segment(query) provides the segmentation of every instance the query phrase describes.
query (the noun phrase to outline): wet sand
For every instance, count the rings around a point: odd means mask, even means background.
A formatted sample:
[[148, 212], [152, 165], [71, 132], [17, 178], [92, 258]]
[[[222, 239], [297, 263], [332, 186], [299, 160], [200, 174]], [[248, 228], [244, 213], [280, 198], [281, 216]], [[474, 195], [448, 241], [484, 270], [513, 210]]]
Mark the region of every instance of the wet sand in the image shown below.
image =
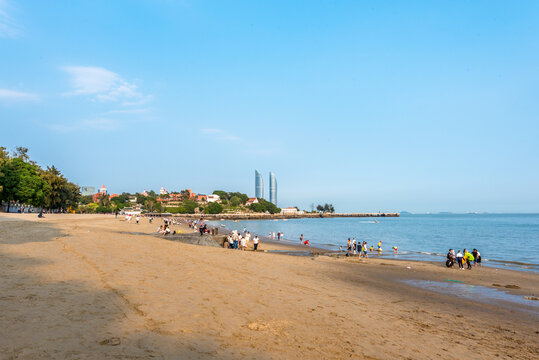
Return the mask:
[[[104, 215], [50, 215], [39, 221], [35, 214], [0, 214], [0, 359], [268, 359], [344, 359], [432, 359], [462, 357], [470, 359], [515, 358], [536, 360], [539, 356], [539, 310], [533, 302], [521, 304], [481, 298], [452, 296], [423, 287], [410, 285], [409, 281], [433, 281], [439, 283], [454, 280], [470, 285], [480, 285], [520, 297], [539, 295], [538, 274], [489, 268], [466, 271], [447, 269], [441, 264], [371, 258], [363, 264], [358, 258], [304, 257], [188, 245], [152, 235], [160, 223], [158, 218], [152, 225], [145, 219], [138, 225]], [[262, 242], [260, 250], [293, 249], [298, 247]]]

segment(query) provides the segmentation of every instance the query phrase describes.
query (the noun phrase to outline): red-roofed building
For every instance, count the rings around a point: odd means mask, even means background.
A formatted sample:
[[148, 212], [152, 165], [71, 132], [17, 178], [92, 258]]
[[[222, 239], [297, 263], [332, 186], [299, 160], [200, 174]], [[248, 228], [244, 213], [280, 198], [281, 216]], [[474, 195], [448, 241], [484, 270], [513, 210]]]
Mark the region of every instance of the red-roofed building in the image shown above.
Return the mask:
[[199, 202], [206, 202], [207, 200], [207, 196], [205, 195], [197, 195], [196, 197], [196, 201]]
[[257, 203], [259, 202], [257, 198], [249, 198], [247, 202], [245, 204], [246, 206]]

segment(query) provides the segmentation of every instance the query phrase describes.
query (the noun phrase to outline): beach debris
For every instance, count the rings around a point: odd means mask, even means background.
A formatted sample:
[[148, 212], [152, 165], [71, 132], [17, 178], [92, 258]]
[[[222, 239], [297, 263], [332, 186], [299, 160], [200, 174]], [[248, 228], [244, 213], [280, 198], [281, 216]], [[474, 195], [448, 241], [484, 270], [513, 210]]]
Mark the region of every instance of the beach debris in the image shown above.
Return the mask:
[[112, 338], [105, 339], [99, 342], [100, 345], [116, 346], [121, 344], [120, 338], [116, 337], [110, 337]]
[[405, 267], [408, 269], [411, 269], [411, 267], [409, 266]]
[[499, 287], [504, 287], [510, 289], [520, 289], [520, 286], [511, 284], [507, 285], [497, 284], [498, 283], [493, 283], [492, 286]]
[[454, 282], [459, 283], [463, 283], [463, 281], [457, 280], [447, 279], [444, 281]]
[[528, 300], [532, 300], [537, 301], [539, 300], [539, 297], [531, 296], [524, 296], [524, 299]]

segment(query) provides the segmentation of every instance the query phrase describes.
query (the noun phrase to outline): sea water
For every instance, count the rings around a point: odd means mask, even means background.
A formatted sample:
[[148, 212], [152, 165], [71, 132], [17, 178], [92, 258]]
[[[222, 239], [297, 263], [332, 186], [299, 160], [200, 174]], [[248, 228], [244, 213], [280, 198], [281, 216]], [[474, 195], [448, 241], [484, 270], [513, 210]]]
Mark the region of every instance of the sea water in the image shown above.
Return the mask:
[[299, 244], [301, 233], [311, 245], [337, 251], [341, 245], [346, 250], [347, 238], [354, 238], [358, 241], [367, 241], [369, 248], [372, 244], [376, 250], [378, 241], [382, 241], [382, 256], [394, 257], [392, 246], [398, 246], [397, 258], [404, 259], [432, 261], [444, 261], [449, 248], [462, 251], [466, 248], [470, 252], [475, 248], [479, 250], [484, 266], [493, 266], [539, 272], [539, 214], [430, 214], [428, 215], [404, 215], [394, 218], [387, 217], [369, 218], [329, 218], [274, 220], [216, 221], [211, 223], [218, 226], [222, 224], [228, 229], [235, 229], [241, 231], [245, 228], [252, 233], [267, 239], [270, 232], [283, 232], [285, 241]]

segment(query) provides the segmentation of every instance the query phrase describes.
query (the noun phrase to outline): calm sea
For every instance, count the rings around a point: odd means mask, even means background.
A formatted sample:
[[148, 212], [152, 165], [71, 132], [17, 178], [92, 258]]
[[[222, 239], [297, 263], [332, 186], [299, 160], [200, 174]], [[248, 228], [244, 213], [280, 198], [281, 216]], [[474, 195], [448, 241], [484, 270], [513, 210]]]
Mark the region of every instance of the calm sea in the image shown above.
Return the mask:
[[399, 252], [396, 258], [431, 261], [443, 261], [449, 248], [460, 250], [477, 248], [481, 254], [484, 265], [539, 272], [539, 214], [442, 214], [438, 215], [403, 215], [398, 218], [329, 218], [309, 219], [234, 221], [214, 221], [214, 225], [224, 224], [227, 229], [247, 230], [267, 238], [269, 232], [283, 232], [285, 241], [298, 243], [301, 234], [315, 246], [337, 250], [341, 244], [345, 250], [348, 237], [354, 238], [358, 241], [365, 241], [376, 248], [376, 244], [381, 240], [384, 251], [382, 256], [394, 257], [392, 247], [397, 245]]

